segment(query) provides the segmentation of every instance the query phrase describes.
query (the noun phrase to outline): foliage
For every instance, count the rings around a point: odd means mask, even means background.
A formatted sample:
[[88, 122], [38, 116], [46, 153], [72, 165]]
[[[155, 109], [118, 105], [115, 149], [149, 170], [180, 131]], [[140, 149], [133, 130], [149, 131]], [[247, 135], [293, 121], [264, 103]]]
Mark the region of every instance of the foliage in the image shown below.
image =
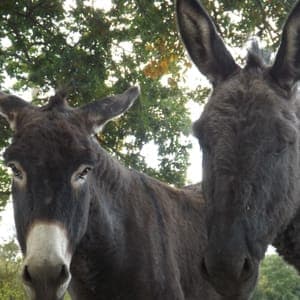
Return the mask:
[[[270, 255], [265, 258], [261, 265], [258, 285], [254, 294], [252, 300], [296, 300], [300, 299], [300, 278], [296, 270], [292, 267], [288, 265], [277, 255]], [[0, 246], [0, 299], [9, 300], [11, 299], [16, 300], [22, 300], [26, 299], [22, 286], [20, 278], [21, 260], [18, 247], [13, 240]], [[64, 300], [69, 300], [70, 298], [67, 294]]]
[[0, 299], [4, 299], [11, 300], [9, 299], [18, 300], [23, 300], [26, 298], [21, 283], [20, 276], [19, 276], [21, 264], [21, 260], [18, 254], [18, 246], [12, 241], [7, 243], [0, 246]]
[[[22, 0], [14, 2], [3, 0], [0, 4], [0, 39], [1, 43], [0, 58], [0, 87], [6, 89], [6, 75], [15, 80], [11, 93], [33, 90], [34, 96], [33, 103], [44, 104], [46, 95], [53, 89], [63, 88], [68, 90], [71, 104], [77, 106], [107, 95], [123, 92], [129, 85], [139, 84], [142, 91], [140, 99], [131, 112], [118, 121], [108, 125], [103, 133], [99, 138], [103, 146], [129, 166], [148, 173], [170, 183], [184, 185], [190, 143], [184, 137], [189, 134], [190, 122], [185, 104], [189, 99], [177, 85], [179, 70], [176, 62], [181, 50], [175, 31], [172, 5], [167, 1], [158, 6], [146, 1], [115, 1], [110, 11], [93, 8], [85, 1], [77, 0], [69, 7], [65, 1], [57, 0], [51, 2]], [[151, 141], [158, 145], [158, 159], [160, 163], [159, 168], [152, 168], [147, 165], [145, 157], [141, 154], [144, 145]], [[7, 131], [1, 136], [0, 147], [7, 145]], [[0, 173], [6, 184], [7, 174], [2, 168]], [[161, 82], [162, 76], [166, 76], [166, 83]], [[152, 21], [155, 26], [148, 26]], [[176, 47], [169, 51], [176, 42]]]
[[259, 282], [252, 300], [295, 300], [300, 299], [300, 278], [297, 272], [293, 267], [288, 265], [277, 255], [271, 255], [267, 256], [261, 265], [260, 272]]
[[[31, 90], [33, 94], [33, 102], [37, 104], [44, 103], [47, 93], [53, 89], [66, 88], [69, 92], [69, 98], [72, 105], [79, 105], [107, 95], [121, 92], [131, 84], [139, 84], [142, 92], [140, 99], [130, 112], [121, 119], [107, 126], [103, 135], [98, 138], [105, 147], [129, 166], [146, 172], [168, 182], [180, 185], [184, 184], [189, 145], [183, 138], [189, 133], [190, 123], [185, 105], [189, 99], [202, 102], [206, 99], [208, 92], [207, 88], [182, 89], [182, 76], [191, 65], [178, 38], [174, 13], [174, 1], [168, 0], [149, 1], [145, 0], [113, 0], [111, 10], [105, 10], [88, 5], [89, 1], [77, 0], [70, 6], [63, 0], [44, 1], [40, 0], [0, 0], [0, 87], [4, 90], [8, 89], [6, 77], [12, 78], [15, 82], [11, 89], [13, 93]], [[259, 35], [271, 49], [278, 47], [280, 32], [284, 19], [296, 0], [248, 0], [242, 1], [224, 0], [218, 1], [202, 0], [204, 5], [216, 21], [218, 29], [228, 45], [234, 47], [242, 47], [251, 35]], [[298, 279], [294, 270], [284, 265], [278, 257], [267, 257], [261, 268], [261, 278], [253, 299], [299, 299]], [[0, 247], [0, 299], [24, 299], [17, 275], [21, 261], [17, 258], [15, 245], [11, 243]], [[141, 152], [144, 145], [153, 140], [158, 147], [159, 168], [155, 169], [148, 166]], [[5, 169], [0, 166], [0, 211], [4, 206], [9, 196], [9, 180]], [[0, 156], [7, 144], [11, 134], [4, 121], [0, 118]]]
[[216, 1], [204, 0], [203, 3], [208, 9], [211, 15], [216, 22], [219, 31], [229, 45], [237, 47], [241, 47], [249, 37], [256, 36], [265, 41], [269, 47], [277, 48], [280, 38], [282, 25], [288, 13], [296, 2], [296, 0], [252, 0], [238, 1], [228, 0]]
[[[107, 126], [103, 135], [98, 136], [102, 144], [127, 165], [174, 184], [184, 185], [189, 145], [184, 137], [189, 133], [190, 123], [185, 103], [190, 99], [203, 102], [207, 94], [207, 89], [196, 89], [192, 92], [182, 88], [182, 75], [191, 65], [178, 38], [174, 13], [174, 1], [168, 0], [149, 1], [145, 0], [113, 0], [111, 9], [95, 8], [88, 3], [110, 3], [110, 1], [56, 0], [51, 1], [33, 0], [0, 0], [0, 88], [7, 89], [7, 75], [15, 81], [11, 92], [32, 91], [35, 104], [45, 103], [46, 94], [55, 89], [64, 88], [69, 91], [69, 98], [72, 105], [79, 105], [109, 94], [119, 93], [132, 84], [139, 84], [142, 92], [140, 99], [130, 112], [121, 119]], [[273, 1], [259, 0], [234, 1], [228, 0], [216, 1], [202, 0], [204, 4], [217, 22], [219, 30], [230, 46], [242, 46], [252, 33], [256, 33], [269, 43], [275, 39], [278, 43], [279, 29], [294, 0]], [[142, 149], [150, 140], [158, 146], [159, 168], [152, 168], [147, 165]], [[9, 132], [0, 122], [0, 149], [7, 145]], [[7, 173], [1, 168], [0, 179], [4, 183], [0, 185], [0, 193], [6, 192]], [[270, 23], [266, 16], [273, 18]]]

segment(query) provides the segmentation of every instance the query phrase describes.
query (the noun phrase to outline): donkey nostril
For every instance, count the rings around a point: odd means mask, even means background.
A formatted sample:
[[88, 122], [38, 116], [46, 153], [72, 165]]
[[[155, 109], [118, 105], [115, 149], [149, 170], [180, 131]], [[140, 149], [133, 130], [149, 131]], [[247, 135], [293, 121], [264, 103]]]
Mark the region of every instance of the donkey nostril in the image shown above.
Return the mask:
[[207, 278], [209, 277], [209, 273], [205, 262], [205, 259], [203, 259], [201, 265], [201, 270], [203, 275]]
[[50, 281], [55, 284], [61, 285], [65, 283], [70, 277], [70, 274], [68, 268], [65, 264], [60, 264], [55, 267], [51, 266], [47, 266], [47, 267], [25, 265], [23, 269], [22, 276], [24, 283], [29, 284], [35, 284], [39, 281], [43, 280], [48, 281]]
[[26, 265], [23, 270], [23, 272], [22, 277], [24, 281], [28, 283], [32, 283], [32, 278], [29, 272], [28, 267], [27, 265]]
[[63, 284], [69, 277], [69, 273], [68, 269], [66, 265], [62, 265], [61, 268], [61, 270], [58, 278], [59, 282], [59, 283]]
[[243, 280], [244, 279], [247, 278], [248, 278], [250, 274], [251, 276], [252, 270], [252, 263], [250, 259], [248, 258], [246, 258], [244, 262], [244, 263], [241, 276]]
[[249, 272], [251, 268], [251, 266], [250, 262], [248, 258], [245, 259], [244, 267], [244, 271]]

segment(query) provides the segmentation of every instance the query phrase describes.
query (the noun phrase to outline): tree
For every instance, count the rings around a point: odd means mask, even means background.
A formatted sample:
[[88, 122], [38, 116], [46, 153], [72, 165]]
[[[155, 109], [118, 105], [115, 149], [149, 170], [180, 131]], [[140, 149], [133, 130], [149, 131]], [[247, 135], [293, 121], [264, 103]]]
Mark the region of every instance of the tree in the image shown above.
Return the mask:
[[293, 267], [288, 265], [284, 262], [282, 258], [277, 255], [270, 255], [265, 258], [261, 265], [260, 270], [259, 282], [253, 297], [252, 300], [295, 300], [300, 299], [300, 285], [299, 287], [300, 278], [297, 272]]
[[[193, 88], [193, 91], [183, 88], [182, 75], [191, 65], [187, 58], [177, 34], [174, 12], [174, 1], [168, 0], [149, 1], [145, 0], [113, 0], [111, 9], [95, 8], [88, 4], [90, 1], [74, 0], [69, 7], [66, 1], [20, 0], [16, 1], [2, 0], [0, 4], [0, 89], [6, 90], [7, 75], [15, 81], [11, 92], [33, 91], [33, 102], [37, 104], [45, 103], [46, 94], [53, 89], [64, 88], [68, 90], [71, 104], [79, 105], [104, 96], [121, 92], [131, 84], [139, 84], [142, 91], [140, 99], [131, 111], [120, 120], [107, 126], [104, 133], [99, 138], [103, 146], [129, 166], [147, 173], [163, 180], [180, 186], [184, 184], [190, 144], [185, 137], [190, 131], [190, 122], [185, 104], [190, 99], [204, 101], [208, 93], [208, 88]], [[217, 21], [219, 31], [230, 46], [242, 46], [252, 32], [256, 33], [269, 43], [275, 39], [278, 41], [279, 29], [285, 15], [295, 0], [274, 1], [264, 0], [232, 1], [228, 0], [216, 1], [202, 1]], [[144, 146], [152, 140], [158, 147], [159, 168], [149, 167], [141, 152]], [[6, 171], [1, 166], [0, 173], [0, 210], [8, 198], [8, 177]], [[0, 150], [7, 145], [10, 132], [1, 120], [0, 127]], [[232, 23], [232, 14], [241, 20]], [[272, 22], [267, 22], [266, 16], [272, 16]]]
[[281, 34], [281, 30], [283, 23], [296, 1], [297, 0], [275, 0], [271, 1], [267, 0], [254, 0], [236, 1], [230, 0], [214, 1], [204, 0], [203, 3], [217, 24], [217, 28], [228, 45], [235, 47], [240, 47], [252, 36], [257, 36], [266, 43], [267, 47], [274, 49], [278, 47]]
[[[178, 66], [176, 58], [181, 51], [175, 32], [171, 4], [167, 3], [158, 7], [149, 1], [116, 1], [110, 11], [95, 9], [79, 0], [71, 7], [66, 7], [65, 2], [59, 0], [47, 2], [22, 0], [13, 2], [6, 0], [0, 2], [0, 37], [2, 46], [0, 52], [0, 85], [5, 90], [5, 74], [14, 79], [13, 92], [31, 89], [36, 92], [33, 102], [37, 104], [45, 103], [45, 94], [54, 88], [64, 88], [68, 90], [71, 104], [80, 105], [97, 98], [124, 91], [129, 85], [138, 83], [141, 87], [142, 93], [140, 100], [130, 112], [120, 120], [107, 126], [103, 135], [98, 136], [102, 145], [110, 151], [127, 165], [174, 184], [183, 185], [187, 166], [189, 144], [184, 137], [189, 133], [190, 123], [185, 105], [188, 99], [177, 85]], [[143, 146], [152, 140], [158, 147], [159, 169], [148, 167], [145, 159], [141, 153]], [[9, 131], [5, 128], [1, 133], [1, 148], [8, 144]], [[7, 177], [6, 171], [0, 168], [1, 179], [6, 185]], [[165, 43], [176, 43], [174, 49], [169, 53]], [[164, 74], [168, 75], [167, 83], [163, 84], [159, 81]], [[146, 27], [152, 21], [156, 28]], [[165, 26], [166, 22], [173, 23], [172, 28]], [[0, 186], [2, 193], [6, 192], [6, 187]]]

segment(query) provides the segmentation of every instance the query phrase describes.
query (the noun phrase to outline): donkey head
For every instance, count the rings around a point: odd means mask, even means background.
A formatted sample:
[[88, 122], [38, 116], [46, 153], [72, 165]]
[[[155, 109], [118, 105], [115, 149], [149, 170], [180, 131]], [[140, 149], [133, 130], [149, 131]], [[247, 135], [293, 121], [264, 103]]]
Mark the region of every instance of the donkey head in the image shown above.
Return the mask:
[[266, 66], [257, 53], [249, 53], [246, 66], [242, 69], [237, 65], [220, 38], [212, 21], [198, 0], [177, 0], [177, 8], [178, 24], [182, 39], [190, 56], [199, 69], [211, 82], [214, 89], [201, 117], [194, 125], [194, 131], [203, 151], [203, 191], [208, 205], [207, 222], [208, 243], [201, 268], [205, 277], [220, 293], [230, 297], [241, 295], [241, 299], [250, 293], [256, 283], [259, 262], [263, 257], [266, 249], [276, 235], [288, 222], [300, 204], [300, 198], [296, 196], [298, 192], [299, 154], [299, 132], [295, 83], [300, 77], [300, 49], [299, 45], [300, 29], [300, 4], [298, 3], [288, 18], [283, 31], [282, 41], [273, 66]]
[[14, 132], [12, 143], [4, 153], [5, 162], [11, 169], [13, 174], [12, 189], [15, 221], [18, 241], [24, 256], [23, 279], [26, 288], [32, 299], [58, 300], [63, 298], [71, 278], [70, 265], [76, 247], [85, 233], [88, 221], [91, 193], [91, 181], [93, 177], [93, 168], [99, 159], [95, 150], [96, 144], [91, 136], [99, 131], [107, 121], [120, 115], [132, 105], [139, 93], [137, 88], [130, 88], [123, 94], [97, 101], [77, 109], [71, 109], [60, 95], [53, 96], [47, 105], [42, 107], [35, 107], [19, 98], [1, 93], [0, 98], [0, 112], [8, 121]]

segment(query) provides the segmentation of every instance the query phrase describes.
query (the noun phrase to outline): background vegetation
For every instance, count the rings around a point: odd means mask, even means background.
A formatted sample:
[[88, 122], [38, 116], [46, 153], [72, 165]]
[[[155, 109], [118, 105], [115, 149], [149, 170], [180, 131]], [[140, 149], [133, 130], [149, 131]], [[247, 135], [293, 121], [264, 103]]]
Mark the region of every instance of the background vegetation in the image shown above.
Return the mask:
[[[108, 125], [103, 135], [99, 136], [103, 146], [129, 166], [138, 169], [163, 180], [180, 186], [184, 184], [188, 160], [188, 151], [190, 146], [186, 138], [190, 131], [190, 123], [186, 103], [191, 99], [200, 102], [205, 101], [208, 92], [207, 88], [196, 87], [191, 91], [183, 88], [183, 74], [191, 65], [187, 58], [177, 34], [173, 0], [149, 0], [115, 0], [111, 1], [55, 0], [50, 1], [36, 0], [1, 0], [0, 7], [0, 88], [14, 93], [31, 92], [33, 102], [37, 104], [45, 103], [47, 96], [57, 89], [64, 88], [69, 91], [69, 98], [72, 105], [79, 105], [110, 94], [120, 93], [130, 85], [139, 84], [143, 93], [133, 110], [119, 121]], [[235, 1], [227, 0], [217, 1], [202, 1], [218, 24], [218, 29], [230, 47], [240, 47], [254, 34], [262, 38], [267, 45], [278, 46], [280, 29], [284, 19], [295, 1], [291, 0], [257, 0]], [[157, 146], [159, 167], [148, 166], [141, 151], [146, 143], [153, 142]], [[9, 194], [8, 176], [4, 168], [0, 166], [0, 207], [4, 207]], [[5, 122], [1, 119], [0, 130], [0, 152], [7, 145], [10, 134]], [[94, 8], [101, 3], [103, 8], [107, 2], [109, 9]], [[13, 84], [8, 83], [7, 77], [13, 80]]]
[[[299, 277], [296, 271], [293, 267], [289, 266], [277, 255], [271, 255], [266, 257], [261, 266], [260, 271], [260, 279], [252, 300], [300, 300], [300, 292]], [[21, 282], [19, 274], [21, 266], [21, 260], [17, 245], [13, 241], [0, 245], [0, 300], [24, 300], [26, 297]], [[71, 300], [67, 295], [64, 300]]]
[[300, 278], [296, 270], [292, 267], [288, 265], [277, 255], [271, 255], [266, 257], [262, 264], [260, 268], [260, 275], [258, 285], [252, 300], [296, 300], [300, 299]]
[[[191, 66], [178, 37], [174, 13], [174, 0], [113, 0], [110, 9], [96, 8], [97, 4], [110, 3], [110, 1], [56, 0], [47, 1], [39, 0], [0, 0], [0, 89], [14, 93], [31, 95], [27, 98], [37, 104], [45, 103], [47, 97], [56, 89], [64, 88], [68, 90], [71, 104], [77, 106], [110, 94], [120, 93], [130, 85], [139, 84], [143, 94], [128, 115], [117, 121], [108, 125], [99, 139], [104, 147], [130, 167], [138, 169], [165, 181], [181, 186], [185, 183], [185, 179], [190, 145], [186, 137], [190, 131], [190, 122], [186, 104], [191, 99], [200, 103], [205, 101], [209, 90], [201, 86], [190, 87], [184, 80], [184, 75]], [[220, 33], [230, 47], [242, 47], [249, 38], [254, 35], [259, 36], [272, 52], [278, 45], [283, 21], [296, 0], [247, 0], [243, 1], [223, 0], [218, 1], [202, 0], [216, 22]], [[300, 299], [298, 286], [300, 282], [294, 270], [287, 266], [275, 255], [266, 259], [261, 269], [261, 279], [254, 299]], [[0, 299], [24, 299], [17, 274], [20, 263], [15, 244], [11, 242], [0, 247]], [[1, 164], [1, 154], [8, 143], [11, 134], [5, 122], [1, 118], [0, 123], [0, 210], [5, 207], [9, 194], [9, 177], [6, 170]], [[157, 147], [159, 165], [155, 167], [148, 165], [143, 153], [144, 146], [150, 142]], [[237, 51], [236, 55], [242, 63], [242, 55]]]

